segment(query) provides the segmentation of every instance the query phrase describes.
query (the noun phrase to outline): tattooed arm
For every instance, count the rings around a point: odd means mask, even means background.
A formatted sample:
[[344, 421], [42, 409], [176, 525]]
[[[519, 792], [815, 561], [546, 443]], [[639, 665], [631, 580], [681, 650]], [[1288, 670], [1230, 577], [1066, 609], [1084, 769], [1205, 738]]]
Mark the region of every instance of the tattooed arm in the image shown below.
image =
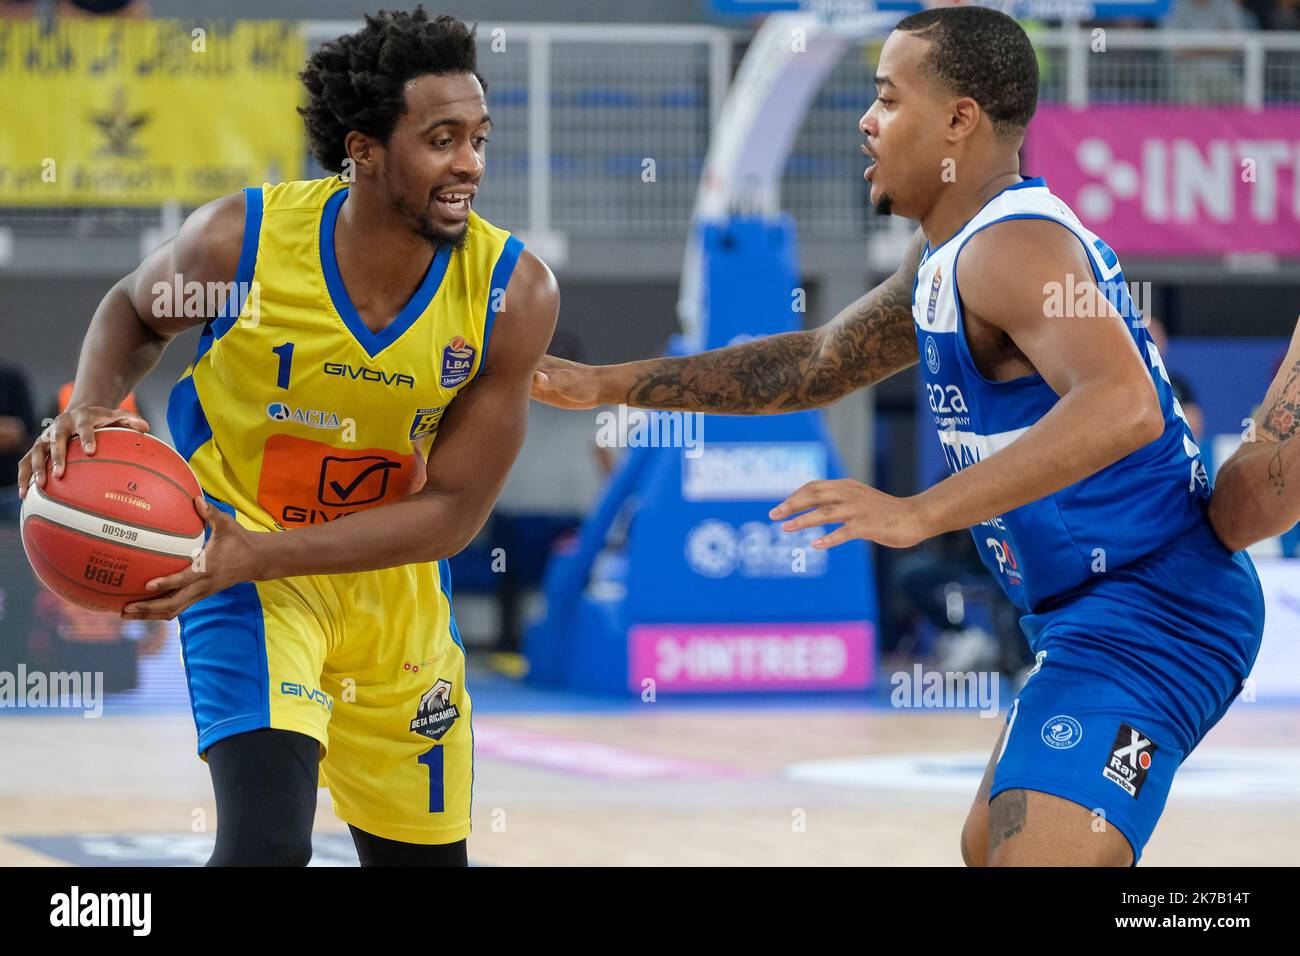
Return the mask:
[[589, 408], [596, 405], [624, 403], [644, 408], [734, 414], [771, 414], [826, 406], [919, 361], [911, 310], [911, 298], [925, 237], [917, 230], [897, 272], [841, 312], [830, 323], [817, 329], [775, 335], [690, 356], [648, 360], [609, 366], [589, 366], [545, 356], [534, 377], [533, 399], [564, 408]]
[[1262, 539], [1283, 533], [1300, 521], [1300, 352], [1300, 327], [1298, 323], [1286, 356], [1261, 405], [1253, 441], [1244, 442], [1219, 470], [1209, 510], [1210, 520], [1221, 541], [1232, 550], [1239, 550]]

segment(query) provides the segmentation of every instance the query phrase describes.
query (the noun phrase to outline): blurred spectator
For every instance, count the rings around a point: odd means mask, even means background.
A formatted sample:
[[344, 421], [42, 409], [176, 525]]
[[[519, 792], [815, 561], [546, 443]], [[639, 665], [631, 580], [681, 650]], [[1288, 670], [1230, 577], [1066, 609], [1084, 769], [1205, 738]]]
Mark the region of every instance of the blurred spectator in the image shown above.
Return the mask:
[[1239, 0], [1240, 5], [1246, 13], [1253, 29], [1262, 29], [1267, 27], [1269, 18], [1276, 0]]
[[16, 487], [19, 461], [31, 446], [39, 430], [34, 414], [32, 397], [24, 374], [17, 367], [0, 365], [0, 490]]
[[936, 671], [961, 672], [995, 670], [1013, 676], [1023, 672], [1031, 656], [1018, 624], [1019, 614], [986, 571], [971, 533], [963, 529], [940, 535], [898, 555], [887, 577], [894, 606], [889, 631], [901, 636], [891, 652], [903, 658], [925, 658], [927, 665]]
[[[1211, 48], [1177, 50], [1174, 54], [1172, 85], [1175, 102], [1190, 105], [1217, 105], [1240, 104], [1242, 96], [1242, 80], [1240, 72], [1240, 56], [1233, 51]], [[1173, 9], [1162, 24], [1164, 29], [1209, 32], [1241, 31], [1251, 29], [1253, 17], [1240, 7], [1235, 0], [1174, 0]]]
[[1266, 29], [1279, 30], [1300, 31], [1300, 0], [1274, 0], [1269, 8], [1261, 18], [1261, 23]]
[[1127, 16], [1106, 20], [1096, 21], [1118, 29], [1148, 29], [1152, 28], [1156, 25], [1156, 21], [1131, 16]]
[[28, 17], [50, 13], [57, 17], [82, 17], [103, 16], [141, 18], [152, 15], [149, 6], [142, 0], [0, 0], [0, 17]]
[[144, 18], [151, 15], [151, 10], [143, 0], [58, 0], [55, 10], [56, 16], [76, 17], [105, 16]]
[[1174, 0], [1172, 10], [1162, 24], [1165, 29], [1208, 31], [1229, 31], [1251, 29], [1253, 16], [1241, 8], [1235, 0]]

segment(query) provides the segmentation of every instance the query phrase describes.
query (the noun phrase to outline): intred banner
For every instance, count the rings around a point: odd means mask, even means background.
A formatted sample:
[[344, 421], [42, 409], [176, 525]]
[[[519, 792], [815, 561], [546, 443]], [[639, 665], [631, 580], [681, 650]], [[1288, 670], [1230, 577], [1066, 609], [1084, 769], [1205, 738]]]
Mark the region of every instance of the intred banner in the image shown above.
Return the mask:
[[874, 629], [868, 621], [822, 623], [726, 624], [673, 624], [633, 626], [629, 633], [629, 688], [644, 691], [646, 678], [653, 679], [658, 690], [687, 691], [744, 691], [862, 689], [871, 685], [874, 666]]
[[1241, 253], [1267, 253], [1300, 258], [1300, 108], [1283, 107], [1263, 109], [1114, 106], [1091, 106], [1082, 111], [1059, 105], [1043, 105], [1032, 122], [1026, 144], [1025, 174], [1045, 177], [1051, 190], [1073, 208], [1082, 221], [1110, 244], [1120, 255], [1195, 255]]

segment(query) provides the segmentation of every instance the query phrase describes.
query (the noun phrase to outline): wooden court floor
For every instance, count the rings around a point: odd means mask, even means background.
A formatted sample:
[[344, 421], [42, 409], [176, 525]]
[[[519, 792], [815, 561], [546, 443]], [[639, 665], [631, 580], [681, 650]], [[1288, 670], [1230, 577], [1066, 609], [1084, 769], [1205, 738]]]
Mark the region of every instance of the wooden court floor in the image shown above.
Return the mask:
[[[482, 865], [961, 865], [957, 835], [1002, 721], [966, 712], [745, 708], [674, 709], [649, 705], [643, 710], [587, 714], [474, 714], [478, 745], [470, 862]], [[44, 716], [0, 718], [0, 865], [67, 865], [70, 857], [53, 846], [103, 847], [128, 836], [158, 848], [189, 841], [193, 863], [216, 820], [205, 767], [192, 753], [194, 727], [188, 712], [89, 719]], [[1238, 704], [1210, 735], [1183, 772], [1143, 860], [1144, 865], [1295, 865], [1300, 862], [1300, 823], [1296, 810], [1300, 781], [1300, 710]], [[323, 790], [318, 813], [318, 835], [347, 846]]]

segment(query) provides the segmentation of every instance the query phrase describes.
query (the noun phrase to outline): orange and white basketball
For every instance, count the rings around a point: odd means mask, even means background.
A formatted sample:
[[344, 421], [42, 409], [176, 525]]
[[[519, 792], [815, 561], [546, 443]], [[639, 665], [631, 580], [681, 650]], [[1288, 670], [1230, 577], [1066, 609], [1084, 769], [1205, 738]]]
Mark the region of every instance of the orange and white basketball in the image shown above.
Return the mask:
[[184, 458], [163, 441], [128, 428], [97, 429], [95, 455], [86, 455], [76, 436], [68, 444], [63, 476], [48, 475], [44, 488], [32, 483], [21, 508], [21, 536], [29, 562], [44, 585], [68, 601], [93, 610], [117, 611], [130, 602], [157, 596], [143, 587], [148, 580], [184, 570], [204, 543], [204, 523], [195, 510], [193, 500], [202, 490]]

